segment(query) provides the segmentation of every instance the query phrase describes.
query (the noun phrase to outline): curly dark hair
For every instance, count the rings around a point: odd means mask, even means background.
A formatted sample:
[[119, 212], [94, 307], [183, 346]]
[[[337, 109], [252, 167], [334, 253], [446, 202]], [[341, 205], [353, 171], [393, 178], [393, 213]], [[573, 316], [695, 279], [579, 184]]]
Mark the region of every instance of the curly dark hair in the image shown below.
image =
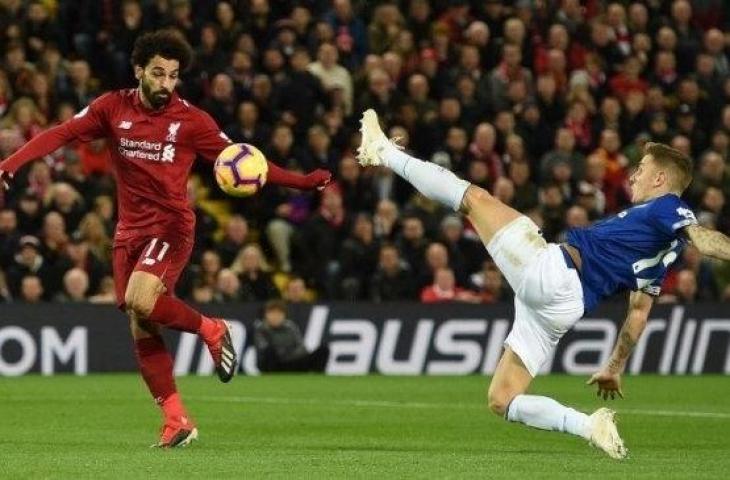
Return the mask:
[[132, 65], [144, 68], [155, 55], [167, 59], [178, 60], [180, 67], [180, 71], [185, 71], [190, 65], [192, 60], [193, 54], [192, 48], [179, 31], [172, 29], [164, 29], [145, 33], [136, 38], [131, 58]]

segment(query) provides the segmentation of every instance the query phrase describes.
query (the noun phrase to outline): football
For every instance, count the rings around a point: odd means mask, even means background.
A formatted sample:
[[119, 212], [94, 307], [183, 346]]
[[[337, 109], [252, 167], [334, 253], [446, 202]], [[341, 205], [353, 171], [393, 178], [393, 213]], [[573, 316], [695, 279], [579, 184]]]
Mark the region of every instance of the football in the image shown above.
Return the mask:
[[229, 195], [237, 197], [247, 197], [255, 194], [266, 184], [268, 169], [267, 160], [261, 151], [250, 144], [241, 143], [228, 146], [217, 157], [214, 167], [216, 180], [222, 191]]

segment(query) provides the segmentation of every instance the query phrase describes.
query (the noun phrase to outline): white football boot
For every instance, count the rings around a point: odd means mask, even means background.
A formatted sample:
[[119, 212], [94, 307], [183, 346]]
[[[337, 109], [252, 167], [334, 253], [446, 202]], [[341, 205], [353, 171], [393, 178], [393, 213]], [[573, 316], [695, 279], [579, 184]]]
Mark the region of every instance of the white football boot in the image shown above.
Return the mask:
[[361, 143], [357, 150], [357, 158], [360, 164], [364, 166], [378, 166], [384, 164], [383, 157], [386, 148], [391, 144], [397, 148], [397, 145], [389, 140], [381, 129], [376, 112], [372, 109], [368, 109], [363, 114], [360, 121]]
[[617, 459], [625, 459], [628, 453], [623, 441], [618, 432], [615, 420], [615, 411], [607, 408], [600, 408], [589, 416], [590, 428], [590, 444], [602, 450], [612, 458]]

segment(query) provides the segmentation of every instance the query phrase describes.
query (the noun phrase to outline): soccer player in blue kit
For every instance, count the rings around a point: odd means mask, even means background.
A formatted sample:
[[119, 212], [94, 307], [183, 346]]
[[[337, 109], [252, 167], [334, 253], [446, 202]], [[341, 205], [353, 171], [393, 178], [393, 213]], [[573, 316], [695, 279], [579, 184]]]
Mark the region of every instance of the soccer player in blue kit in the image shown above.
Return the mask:
[[498, 200], [485, 190], [459, 178], [444, 168], [409, 156], [383, 134], [374, 110], [366, 110], [361, 121], [362, 143], [357, 152], [361, 165], [384, 166], [390, 168], [428, 197], [467, 215], [493, 259], [515, 292], [515, 318], [488, 390], [489, 409], [510, 421], [522, 423], [535, 428], [565, 432], [582, 437], [615, 459], [626, 458], [627, 451], [616, 427], [613, 410], [602, 408], [589, 415], [563, 405], [551, 398], [527, 394], [530, 384], [561, 338], [587, 311], [591, 311], [602, 299], [621, 291], [629, 290], [628, 312], [610, 359], [587, 383], [596, 385], [603, 398], [622, 396], [621, 376], [629, 356], [645, 327], [649, 312], [668, 268], [689, 240], [704, 254], [730, 261], [730, 237], [698, 225], [693, 213], [680, 197], [692, 179], [692, 162], [684, 154], [663, 144], [648, 143], [644, 156], [630, 179], [632, 207], [589, 227], [570, 230], [565, 244], [547, 243], [532, 220]]

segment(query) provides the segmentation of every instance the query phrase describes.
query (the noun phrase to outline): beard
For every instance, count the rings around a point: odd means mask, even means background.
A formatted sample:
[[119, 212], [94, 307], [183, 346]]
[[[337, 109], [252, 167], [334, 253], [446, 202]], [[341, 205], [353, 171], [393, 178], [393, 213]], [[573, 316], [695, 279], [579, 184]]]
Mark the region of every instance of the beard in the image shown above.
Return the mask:
[[154, 109], [159, 109], [168, 104], [171, 98], [171, 93], [163, 89], [157, 91], [153, 91], [150, 85], [142, 79], [140, 83], [143, 94], [148, 101]]

